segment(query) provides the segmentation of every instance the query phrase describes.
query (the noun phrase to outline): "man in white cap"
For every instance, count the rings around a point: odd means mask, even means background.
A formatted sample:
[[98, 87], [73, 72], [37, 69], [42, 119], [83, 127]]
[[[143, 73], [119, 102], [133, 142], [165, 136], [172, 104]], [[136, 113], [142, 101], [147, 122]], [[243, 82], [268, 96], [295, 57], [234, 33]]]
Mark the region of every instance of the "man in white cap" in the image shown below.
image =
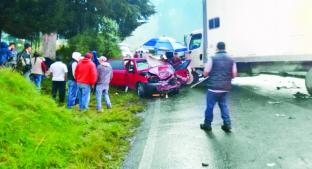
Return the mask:
[[97, 70], [98, 73], [96, 87], [96, 109], [101, 112], [103, 112], [102, 105], [102, 96], [104, 96], [107, 108], [112, 108], [112, 104], [111, 104], [108, 92], [109, 90], [109, 85], [113, 77], [112, 69], [111, 65], [107, 62], [107, 58], [103, 56], [99, 57], [101, 58], [98, 58], [100, 65], [98, 65]]
[[68, 91], [67, 104], [67, 108], [71, 109], [74, 105], [75, 106], [76, 101], [78, 92], [77, 83], [75, 79], [75, 71], [78, 63], [81, 58], [82, 58], [81, 53], [77, 52], [73, 52], [72, 56], [72, 60], [70, 62], [67, 66], [68, 70]]

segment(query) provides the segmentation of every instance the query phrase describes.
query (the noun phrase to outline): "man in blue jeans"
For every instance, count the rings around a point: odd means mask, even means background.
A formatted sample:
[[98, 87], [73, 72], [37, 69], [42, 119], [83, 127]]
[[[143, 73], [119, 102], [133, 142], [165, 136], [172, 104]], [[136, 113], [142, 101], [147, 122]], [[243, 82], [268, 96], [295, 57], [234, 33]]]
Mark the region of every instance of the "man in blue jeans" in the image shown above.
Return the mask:
[[98, 59], [100, 64], [98, 65], [97, 70], [98, 74], [96, 86], [96, 107], [97, 111], [102, 112], [103, 112], [102, 105], [102, 97], [103, 95], [108, 109], [112, 108], [112, 105], [110, 101], [109, 94], [109, 84], [113, 77], [112, 67], [111, 66], [107, 61], [106, 57], [102, 56]]
[[217, 45], [217, 51], [215, 55], [211, 58], [208, 61], [203, 74], [206, 77], [210, 76], [207, 81], [207, 85], [208, 89], [206, 99], [207, 105], [205, 113], [205, 118], [204, 123], [200, 125], [200, 128], [207, 131], [212, 131], [211, 124], [213, 120], [213, 110], [216, 103], [219, 105], [221, 112], [221, 116], [223, 120], [223, 124], [221, 128], [226, 132], [231, 132], [231, 121], [229, 111], [227, 104], [227, 95], [231, 88], [231, 80], [237, 76], [237, 70], [236, 63], [228, 55], [225, 50], [225, 43], [220, 41]]
[[95, 85], [97, 78], [97, 72], [95, 64], [92, 61], [92, 53], [87, 53], [84, 57], [84, 58], [79, 61], [75, 70], [75, 79], [77, 82], [78, 93], [79, 103], [79, 109], [80, 111], [87, 110], [89, 107], [90, 97], [91, 87]]
[[76, 101], [78, 92], [77, 83], [75, 79], [75, 72], [79, 59], [80, 61], [81, 55], [79, 52], [73, 52], [72, 56], [72, 60], [70, 62], [67, 66], [68, 70], [68, 91], [67, 104], [67, 108], [70, 109], [76, 105]]

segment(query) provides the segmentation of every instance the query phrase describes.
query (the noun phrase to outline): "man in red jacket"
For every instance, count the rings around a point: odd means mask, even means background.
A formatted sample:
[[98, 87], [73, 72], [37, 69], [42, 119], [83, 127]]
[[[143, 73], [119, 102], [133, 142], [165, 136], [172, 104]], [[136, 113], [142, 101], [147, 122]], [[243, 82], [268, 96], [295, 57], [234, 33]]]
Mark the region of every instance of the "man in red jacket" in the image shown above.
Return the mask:
[[78, 90], [79, 106], [79, 111], [88, 109], [89, 104], [90, 100], [90, 96], [91, 86], [95, 84], [97, 79], [97, 72], [95, 64], [93, 63], [91, 59], [92, 57], [92, 53], [87, 53], [82, 60], [80, 60], [76, 68], [75, 72], [75, 76], [77, 83]]

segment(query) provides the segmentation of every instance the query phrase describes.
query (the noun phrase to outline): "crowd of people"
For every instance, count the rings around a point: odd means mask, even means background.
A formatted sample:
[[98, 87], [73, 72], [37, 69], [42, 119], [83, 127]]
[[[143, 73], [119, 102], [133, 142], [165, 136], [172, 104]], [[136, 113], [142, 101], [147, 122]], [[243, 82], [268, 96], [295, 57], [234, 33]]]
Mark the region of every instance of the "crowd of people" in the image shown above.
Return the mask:
[[55, 100], [58, 94], [60, 104], [61, 103], [65, 103], [66, 89], [66, 83], [68, 87], [67, 96], [67, 102], [66, 106], [70, 109], [79, 103], [79, 110], [81, 111], [89, 109], [89, 105], [91, 92], [94, 89], [96, 97], [96, 110], [103, 113], [102, 102], [103, 98], [104, 98], [106, 105], [109, 110], [112, 106], [109, 95], [109, 84], [113, 77], [112, 66], [107, 62], [107, 58], [103, 56], [97, 58], [95, 51], [86, 53], [83, 57], [80, 52], [73, 52], [71, 61], [67, 65], [61, 61], [59, 57], [55, 57], [55, 62], [48, 67], [44, 59], [36, 52], [31, 56], [32, 49], [30, 44], [26, 43], [23, 50], [17, 54], [14, 43], [7, 44], [2, 41], [0, 52], [0, 67], [8, 67], [21, 73], [27, 80], [32, 81], [40, 92], [42, 79], [47, 76], [52, 78], [52, 96]]

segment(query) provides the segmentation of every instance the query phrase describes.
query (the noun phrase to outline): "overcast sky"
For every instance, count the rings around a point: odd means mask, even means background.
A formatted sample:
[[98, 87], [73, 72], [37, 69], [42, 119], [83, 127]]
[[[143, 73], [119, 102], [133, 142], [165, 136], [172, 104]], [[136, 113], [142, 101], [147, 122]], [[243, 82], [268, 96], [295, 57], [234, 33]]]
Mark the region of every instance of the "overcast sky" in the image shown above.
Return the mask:
[[158, 37], [163, 35], [172, 37], [179, 41], [183, 41], [184, 35], [202, 27], [202, 0], [151, 0], [156, 7], [157, 13], [150, 18], [149, 22], [143, 25], [133, 32], [133, 36], [129, 37], [123, 42], [127, 44], [132, 48], [136, 48], [142, 45], [146, 41], [154, 37]]

